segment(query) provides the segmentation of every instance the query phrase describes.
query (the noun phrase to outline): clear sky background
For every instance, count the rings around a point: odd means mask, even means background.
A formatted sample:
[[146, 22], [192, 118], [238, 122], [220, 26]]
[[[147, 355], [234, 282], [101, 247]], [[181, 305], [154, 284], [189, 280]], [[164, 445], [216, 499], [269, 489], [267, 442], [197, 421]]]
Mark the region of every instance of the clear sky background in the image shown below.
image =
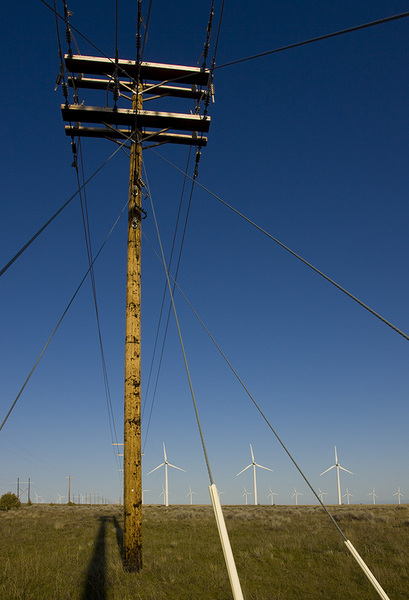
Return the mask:
[[[203, 149], [198, 180], [404, 331], [409, 332], [408, 298], [409, 94], [408, 76], [409, 22], [409, 18], [216, 70], [208, 148]], [[341, 464], [354, 473], [341, 475], [342, 495], [349, 489], [354, 503], [370, 503], [373, 487], [379, 503], [396, 503], [398, 485], [408, 502], [409, 343], [201, 189], [193, 194], [178, 283], [316, 490], [326, 491], [325, 502], [336, 503], [336, 476], [334, 470], [320, 477], [320, 473], [334, 464], [334, 444]], [[16, 489], [17, 478], [33, 481], [32, 491], [50, 502], [67, 493], [67, 475], [72, 475], [71, 492], [120, 499], [122, 485], [110, 432], [91, 286], [86, 280], [0, 435], [0, 493]], [[54, 15], [39, 0], [19, 6], [9, 2], [3, 8], [1, 24], [2, 118], [0, 269], [77, 188], [71, 150], [60, 113], [61, 89], [53, 91], [59, 63]], [[317, 502], [178, 292], [176, 302], [214, 479], [226, 504], [244, 503], [243, 487], [252, 492], [251, 469], [235, 477], [250, 461], [250, 442], [257, 461], [275, 472], [259, 471], [258, 502], [266, 504], [270, 486], [278, 504], [291, 504], [295, 485], [301, 504]], [[77, 197], [0, 279], [0, 421], [4, 417], [88, 267], [79, 202]], [[170, 462], [186, 470], [170, 472], [170, 503], [185, 503], [191, 485], [195, 502], [208, 503], [208, 478], [173, 318], [170, 325], [149, 430], [147, 426], [158, 362], [155, 358], [151, 386], [146, 392], [164, 284], [163, 270], [150, 246], [158, 248], [151, 208], [147, 201], [143, 248], [143, 388], [146, 405], [144, 426], [144, 502], [159, 503], [164, 470], [145, 475], [163, 461], [162, 445], [165, 441]], [[280, 1], [252, 3], [226, 0], [216, 65], [409, 10], [405, 1]], [[122, 438], [126, 253], [126, 220], [123, 216], [94, 266], [103, 340], [118, 442]], [[194, 3], [153, 1], [144, 60], [195, 66], [202, 53], [211, 2]], [[120, 151], [86, 188], [93, 248], [96, 252], [127, 200], [129, 159]], [[143, 159], [167, 258], [170, 252], [184, 176], [147, 149]], [[110, 57], [115, 55], [115, 2], [70, 0], [71, 23]], [[135, 59], [136, 1], [119, 1], [119, 57]], [[85, 176], [89, 177], [116, 148], [110, 141], [84, 139]], [[169, 145], [154, 149], [184, 171], [189, 149]], [[157, 109], [185, 112], [193, 108], [183, 101], [169, 104], [165, 97]], [[81, 54], [97, 52], [75, 33]], [[222, 3], [217, 0], [211, 57]], [[83, 91], [79, 100], [94, 105], [94, 95]], [[184, 219], [188, 197], [186, 193], [181, 210]]]

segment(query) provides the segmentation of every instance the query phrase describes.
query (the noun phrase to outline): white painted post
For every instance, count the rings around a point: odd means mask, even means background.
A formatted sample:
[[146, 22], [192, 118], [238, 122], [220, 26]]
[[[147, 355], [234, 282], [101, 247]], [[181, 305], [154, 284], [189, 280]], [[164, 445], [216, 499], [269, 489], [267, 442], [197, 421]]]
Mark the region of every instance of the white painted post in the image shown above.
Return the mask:
[[209, 486], [209, 490], [221, 542], [224, 556], [229, 577], [234, 600], [244, 600], [231, 547], [224, 519], [221, 507], [218, 491], [216, 485], [214, 484]]
[[350, 541], [346, 539], [345, 543], [348, 549], [359, 565], [375, 589], [379, 595], [383, 600], [390, 600], [388, 596], [383, 589], [370, 570]]

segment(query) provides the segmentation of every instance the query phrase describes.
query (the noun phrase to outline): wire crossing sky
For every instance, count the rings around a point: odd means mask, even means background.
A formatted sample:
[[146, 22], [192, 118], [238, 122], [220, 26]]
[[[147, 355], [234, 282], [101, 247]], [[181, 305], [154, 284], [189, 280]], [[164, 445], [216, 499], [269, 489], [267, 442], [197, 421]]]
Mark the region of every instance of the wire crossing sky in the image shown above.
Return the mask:
[[[207, 65], [211, 65], [217, 37], [217, 61], [214, 76], [215, 102], [209, 104], [210, 132], [198, 166], [200, 183], [275, 237], [405, 332], [409, 330], [407, 307], [408, 88], [406, 63], [409, 19], [391, 17], [408, 13], [406, 2], [316, 3], [310, 6], [296, 0], [250, 7], [246, 2], [225, 3], [219, 32], [222, 2], [215, 2]], [[407, 453], [407, 342], [319, 278], [195, 185], [186, 232], [176, 226], [178, 207], [182, 224], [188, 210], [188, 194], [180, 201], [183, 176], [151, 152], [143, 152], [166, 262], [174, 240], [177, 251], [184, 237], [177, 282], [317, 492], [319, 486], [328, 505], [337, 501], [336, 476], [318, 477], [332, 462], [335, 444], [341, 461], [355, 474], [342, 477], [342, 497], [348, 488], [353, 503], [371, 503], [374, 487], [378, 503], [398, 503], [397, 490], [409, 497], [409, 484], [403, 458]], [[117, 502], [121, 494], [120, 475], [113, 455], [91, 282], [85, 282], [0, 434], [1, 453], [0, 492], [15, 490], [17, 478], [35, 481], [33, 490], [49, 502], [66, 493], [67, 475], [72, 475], [73, 495], [94, 492]], [[13, 5], [4, 7], [2, 45], [7, 54], [2, 93], [5, 132], [0, 264], [3, 268], [78, 189], [69, 138], [65, 134], [59, 106], [65, 101], [60, 85], [54, 93], [60, 62], [53, 4], [40, 1], [18, 12]], [[175, 302], [212, 471], [225, 503], [244, 503], [243, 486], [250, 490], [250, 479], [234, 477], [247, 462], [250, 442], [260, 463], [275, 470], [259, 474], [258, 502], [269, 503], [272, 489], [277, 504], [294, 504], [294, 486], [300, 494], [298, 503], [317, 503], [176, 288]], [[0, 411], [6, 414], [89, 265], [78, 196], [74, 198], [2, 275]], [[191, 489], [194, 502], [208, 502], [208, 482], [175, 324], [170, 320], [145, 451], [145, 474], [161, 461], [163, 441], [173, 462], [186, 470], [170, 478], [169, 503], [186, 503]], [[126, 219], [121, 219], [94, 265], [99, 320], [112, 407], [119, 438], [122, 434], [126, 255]], [[194, 66], [203, 60], [211, 2], [198, 2], [193, 10], [178, 0], [169, 6], [143, 2], [140, 29], [142, 60]], [[81, 3], [68, 1], [73, 51], [83, 54], [135, 59], [137, 55], [138, 2]], [[99, 249], [128, 197], [129, 158], [120, 150], [86, 186], [90, 244]], [[147, 197], [142, 231], [153, 245], [143, 243], [142, 290], [143, 393], [150, 408], [152, 389], [146, 390], [165, 282], [158, 253], [153, 215]], [[117, 150], [111, 141], [86, 139], [82, 143], [85, 181]], [[184, 99], [162, 98], [148, 102], [149, 110], [184, 112]], [[80, 103], [93, 106], [114, 102], [110, 94], [78, 89]], [[186, 165], [188, 148], [165, 145], [158, 151], [173, 164]], [[144, 502], [161, 503], [162, 475], [152, 473]], [[334, 34], [387, 19], [389, 21], [342, 35]], [[63, 52], [68, 51], [62, 20], [59, 35]], [[159, 342], [164, 337], [165, 318], [159, 328]], [[151, 367], [156, 377], [158, 356]]]

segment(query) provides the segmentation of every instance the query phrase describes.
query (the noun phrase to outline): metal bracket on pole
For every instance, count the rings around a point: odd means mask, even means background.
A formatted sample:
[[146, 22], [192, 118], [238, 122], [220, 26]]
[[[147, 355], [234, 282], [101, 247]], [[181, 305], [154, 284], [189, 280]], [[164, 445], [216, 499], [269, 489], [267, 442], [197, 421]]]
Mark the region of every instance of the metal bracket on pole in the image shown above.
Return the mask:
[[211, 484], [209, 488], [210, 495], [214, 511], [225, 560], [232, 590], [234, 600], [244, 600], [231, 547], [221, 507], [218, 490], [215, 484]]

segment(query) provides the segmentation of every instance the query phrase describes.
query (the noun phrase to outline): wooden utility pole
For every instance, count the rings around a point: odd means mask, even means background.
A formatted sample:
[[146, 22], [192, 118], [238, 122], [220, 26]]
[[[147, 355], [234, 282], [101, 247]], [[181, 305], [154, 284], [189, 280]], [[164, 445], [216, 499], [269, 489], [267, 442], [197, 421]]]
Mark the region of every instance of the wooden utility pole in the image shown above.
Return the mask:
[[125, 369], [124, 412], [124, 523], [123, 554], [124, 568], [128, 571], [139, 571], [142, 567], [142, 497], [141, 432], [141, 212], [142, 208], [141, 195], [141, 181], [142, 149], [140, 132], [137, 127], [137, 111], [142, 109], [142, 90], [136, 85], [133, 90], [133, 108], [136, 124], [131, 143], [128, 219], [127, 274], [126, 299]]
[[[71, 124], [64, 128], [70, 138], [81, 137], [104, 138], [116, 141], [131, 140], [131, 150], [129, 192], [125, 356], [124, 435], [124, 532], [123, 555], [124, 568], [128, 571], [139, 571], [142, 567], [142, 547], [141, 534], [142, 512], [141, 444], [141, 248], [142, 180], [141, 175], [142, 153], [142, 141], [157, 144], [168, 143], [201, 147], [207, 145], [207, 139], [203, 134], [209, 130], [210, 118], [195, 111], [187, 113], [162, 112], [142, 109], [142, 94], [148, 100], [156, 102], [167, 96], [193, 101], [197, 105], [204, 99], [207, 106], [212, 95], [209, 70], [186, 66], [74, 55], [64, 55], [65, 67], [69, 75], [65, 84], [75, 89], [75, 104], [69, 104], [66, 93], [66, 102], [61, 107], [63, 119]], [[125, 99], [132, 90], [132, 109], [117, 106], [109, 107], [86, 106], [78, 103], [78, 90], [83, 88], [103, 91], [104, 97], [108, 90], [117, 98], [122, 94]]]

